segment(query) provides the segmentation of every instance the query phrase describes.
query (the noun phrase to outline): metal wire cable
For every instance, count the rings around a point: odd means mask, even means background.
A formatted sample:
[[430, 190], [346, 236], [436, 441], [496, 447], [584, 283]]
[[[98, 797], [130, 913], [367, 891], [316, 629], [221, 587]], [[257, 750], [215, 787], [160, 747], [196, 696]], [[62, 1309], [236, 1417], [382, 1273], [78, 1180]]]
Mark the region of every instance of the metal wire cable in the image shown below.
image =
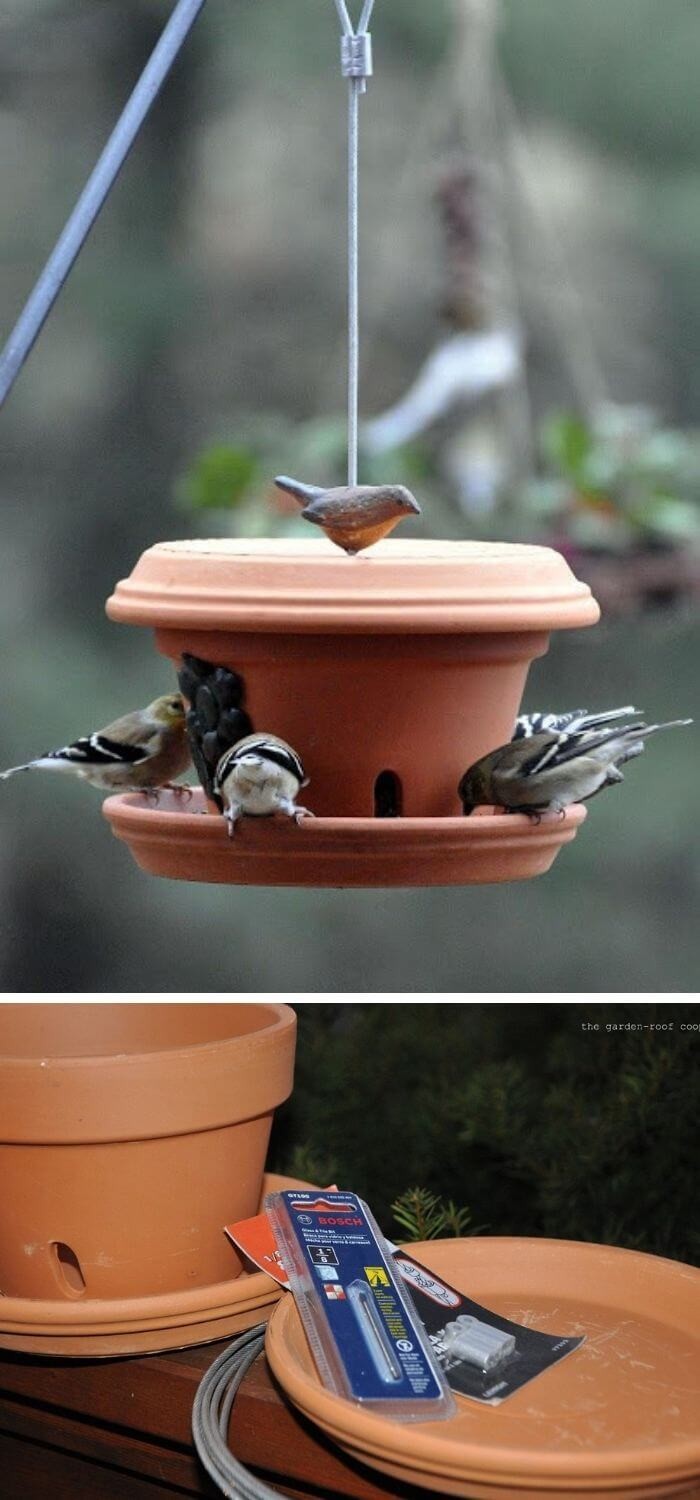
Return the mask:
[[143, 123], [193, 24], [203, 7], [205, 0], [179, 0], [159, 39], [85, 187], [27, 301], [0, 357], [0, 407], [4, 403], [53, 306], [114, 183]]
[[266, 1325], [262, 1322], [241, 1335], [215, 1360], [199, 1384], [193, 1405], [192, 1428], [194, 1444], [203, 1467], [228, 1500], [279, 1500], [280, 1493], [258, 1479], [234, 1457], [228, 1446], [227, 1437], [231, 1411], [238, 1390], [248, 1371], [263, 1350]]
[[334, 0], [341, 27], [341, 69], [348, 82], [348, 462], [348, 485], [356, 485], [358, 476], [359, 377], [359, 101], [372, 70], [371, 37], [368, 30], [375, 0], [365, 0], [358, 25], [354, 32], [345, 0]]

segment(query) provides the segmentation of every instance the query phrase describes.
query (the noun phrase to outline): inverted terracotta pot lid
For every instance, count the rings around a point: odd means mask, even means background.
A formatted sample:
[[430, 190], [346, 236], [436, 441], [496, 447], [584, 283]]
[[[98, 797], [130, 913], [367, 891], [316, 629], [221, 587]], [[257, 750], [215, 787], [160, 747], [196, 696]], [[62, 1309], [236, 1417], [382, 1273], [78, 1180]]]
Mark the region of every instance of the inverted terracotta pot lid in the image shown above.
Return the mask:
[[312, 818], [297, 824], [285, 817], [242, 819], [233, 838], [229, 838], [224, 818], [206, 815], [204, 794], [197, 789], [188, 801], [163, 791], [155, 808], [140, 795], [126, 794], [108, 797], [102, 807], [116, 837], [125, 841], [138, 865], [151, 874], [199, 882], [354, 888], [490, 883], [524, 879], [547, 872], [563, 844], [573, 839], [587, 811], [580, 803], [567, 808], [565, 815], [543, 818], [539, 825], [523, 815], [479, 813], [471, 817], [413, 818]]
[[[0, 1296], [0, 1347], [28, 1353], [78, 1358], [107, 1357], [185, 1347], [230, 1336], [264, 1320], [282, 1293], [279, 1284], [264, 1272], [241, 1273], [229, 1281], [168, 1294], [123, 1299], [47, 1300]], [[268, 1173], [263, 1178], [260, 1205], [270, 1192], [312, 1187], [309, 1182]]]
[[173, 628], [273, 631], [281, 627], [300, 632], [436, 632], [544, 630], [592, 625], [599, 619], [599, 609], [587, 585], [577, 580], [561, 555], [547, 547], [466, 541], [384, 540], [360, 557], [348, 557], [324, 538], [278, 540], [224, 539], [163, 542], [144, 552], [129, 578], [121, 581], [106, 604], [109, 617], [125, 623]]
[[406, 1247], [437, 1274], [499, 1313], [551, 1334], [586, 1335], [586, 1344], [496, 1408], [457, 1397], [457, 1415], [448, 1422], [397, 1425], [330, 1394], [321, 1384], [292, 1299], [285, 1299], [277, 1306], [267, 1331], [266, 1352], [274, 1374], [294, 1404], [353, 1456], [402, 1480], [438, 1492], [476, 1498], [489, 1497], [589, 1494], [599, 1498], [687, 1492], [700, 1475], [700, 1435], [697, 1418], [700, 1389], [700, 1271], [659, 1257], [578, 1242], [480, 1237], [466, 1240], [437, 1241]]

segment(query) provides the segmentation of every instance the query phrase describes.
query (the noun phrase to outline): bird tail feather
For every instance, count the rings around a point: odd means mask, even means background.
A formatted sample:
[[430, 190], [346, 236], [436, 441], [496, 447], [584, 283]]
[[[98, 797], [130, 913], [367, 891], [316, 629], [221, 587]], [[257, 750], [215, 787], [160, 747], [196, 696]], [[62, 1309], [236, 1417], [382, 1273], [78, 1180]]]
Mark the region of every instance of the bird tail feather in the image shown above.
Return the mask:
[[587, 731], [602, 727], [619, 719], [639, 714], [641, 711], [632, 706], [626, 706], [620, 708], [591, 715], [585, 714], [585, 722], [581, 727]]
[[[643, 726], [639, 738], [643, 739], [658, 731], [674, 727], [684, 727], [692, 725], [693, 719], [689, 718], [678, 720], [665, 722], [648, 726]], [[636, 726], [630, 726], [632, 730]]]
[[23, 771], [27, 771], [32, 768], [32, 763], [28, 763], [9, 768], [0, 774], [0, 780], [7, 779], [17, 773]]
[[322, 496], [325, 492], [322, 488], [306, 484], [284, 475], [276, 476], [274, 482], [276, 486], [290, 494], [305, 504]]

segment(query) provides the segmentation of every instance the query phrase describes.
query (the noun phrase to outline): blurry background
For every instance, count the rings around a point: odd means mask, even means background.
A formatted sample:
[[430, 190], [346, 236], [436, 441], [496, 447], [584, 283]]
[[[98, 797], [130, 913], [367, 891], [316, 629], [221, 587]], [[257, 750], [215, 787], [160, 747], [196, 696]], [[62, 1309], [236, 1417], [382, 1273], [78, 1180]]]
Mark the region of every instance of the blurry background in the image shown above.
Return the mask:
[[[405, 478], [424, 500], [422, 534], [553, 540], [600, 595], [606, 618], [594, 631], [559, 633], [529, 679], [526, 708], [637, 704], [653, 718], [697, 714], [698, 576], [700, 341], [700, 100], [696, 85], [700, 14], [693, 0], [463, 0], [377, 0], [373, 22], [377, 74], [363, 103], [362, 234], [364, 472]], [[345, 91], [337, 66], [337, 17], [331, 0], [209, 0], [2, 415], [0, 600], [1, 764], [11, 764], [63, 742], [166, 690], [172, 680], [146, 633], [108, 623], [103, 600], [151, 542], [175, 536], [282, 531], [299, 524], [271, 504], [268, 478], [281, 469], [318, 481], [342, 471], [344, 384]], [[624, 788], [593, 803], [586, 827], [543, 880], [507, 887], [345, 893], [203, 887], [148, 879], [110, 835], [92, 789], [37, 774], [0, 787], [0, 984], [17, 990], [690, 990], [696, 983], [700, 857], [695, 824], [697, 729], [666, 736], [631, 768]], [[4, 0], [0, 14], [0, 330], [6, 336], [170, 10], [159, 0]]]
[[618, 1244], [696, 1263], [700, 1260], [700, 1211], [695, 1183], [700, 1142], [700, 1036], [696, 1006], [672, 1001], [659, 1004], [445, 1004], [320, 1003], [296, 1005], [299, 1027], [294, 1094], [274, 1119], [271, 1161], [274, 1169], [355, 1191], [368, 1199], [386, 1233], [397, 1238], [469, 1233], [540, 1235]]

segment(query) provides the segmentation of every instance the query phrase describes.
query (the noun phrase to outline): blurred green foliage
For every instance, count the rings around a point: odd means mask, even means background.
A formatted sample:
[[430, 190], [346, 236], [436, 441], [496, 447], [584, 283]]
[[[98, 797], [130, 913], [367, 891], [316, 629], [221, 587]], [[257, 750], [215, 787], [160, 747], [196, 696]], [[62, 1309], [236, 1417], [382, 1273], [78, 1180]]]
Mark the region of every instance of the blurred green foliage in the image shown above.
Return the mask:
[[[555, 412], [544, 419], [539, 435], [543, 469], [504, 499], [505, 506], [472, 521], [482, 535], [503, 539], [504, 530], [526, 539], [535, 527], [556, 532], [556, 541], [620, 553], [631, 547], [683, 545], [700, 539], [700, 435], [661, 427], [653, 413], [644, 408], [605, 408], [590, 422], [571, 412]], [[250, 419], [256, 435], [249, 444], [215, 443], [204, 448], [176, 485], [175, 496], [184, 508], [222, 512], [220, 524], [238, 534], [304, 530], [288, 517], [281, 518], [270, 501], [272, 476], [283, 469], [321, 484], [342, 484], [345, 478], [346, 428], [342, 418], [318, 418], [290, 427], [279, 412]], [[420, 487], [432, 510], [453, 510], [452, 525], [458, 528], [461, 517], [441, 474], [440, 433], [379, 455], [360, 453], [362, 482], [391, 481]]]
[[614, 552], [662, 543], [681, 546], [688, 542], [700, 540], [700, 434], [663, 428], [645, 408], [607, 408], [591, 423], [569, 413], [555, 413], [543, 423], [541, 439], [544, 461], [556, 478], [534, 479], [513, 497], [513, 503], [559, 529], [559, 534], [578, 544]]
[[[275, 474], [286, 473], [311, 483], [328, 486], [345, 484], [347, 469], [347, 428], [344, 418], [329, 416], [292, 424], [280, 412], [249, 414], [237, 423], [237, 430], [245, 435], [241, 442], [216, 441], [204, 447], [174, 485], [174, 499], [183, 510], [212, 512], [220, 527], [237, 535], [308, 535], [308, 525], [300, 521], [293, 508], [288, 508], [273, 483]], [[430, 461], [424, 446], [417, 442], [378, 456], [360, 451], [361, 478], [364, 483], [394, 482], [411, 486], [429, 480]]]
[[181, 481], [177, 494], [182, 503], [196, 511], [207, 509], [234, 509], [240, 505], [252, 483], [259, 478], [260, 468], [258, 459], [251, 449], [243, 446], [220, 443], [209, 447], [200, 454]]
[[[700, 1158], [700, 1032], [679, 1028], [699, 1021], [694, 1004], [552, 1005], [425, 1004], [299, 1005], [299, 1042], [295, 1093], [274, 1129], [276, 1159], [288, 1166], [290, 1142], [305, 1141], [309, 1168], [317, 1151], [333, 1158], [333, 1174], [321, 1177], [365, 1196], [389, 1234], [392, 1216], [423, 1237], [448, 1232], [451, 1217], [459, 1233], [472, 1232], [471, 1217], [454, 1218], [454, 1202], [468, 1202], [475, 1222], [489, 1234], [539, 1235], [611, 1243], [693, 1262], [700, 1258], [700, 1205], [697, 1192], [697, 1163]], [[406, 1178], [423, 1183], [424, 1191], [407, 1190]]]

